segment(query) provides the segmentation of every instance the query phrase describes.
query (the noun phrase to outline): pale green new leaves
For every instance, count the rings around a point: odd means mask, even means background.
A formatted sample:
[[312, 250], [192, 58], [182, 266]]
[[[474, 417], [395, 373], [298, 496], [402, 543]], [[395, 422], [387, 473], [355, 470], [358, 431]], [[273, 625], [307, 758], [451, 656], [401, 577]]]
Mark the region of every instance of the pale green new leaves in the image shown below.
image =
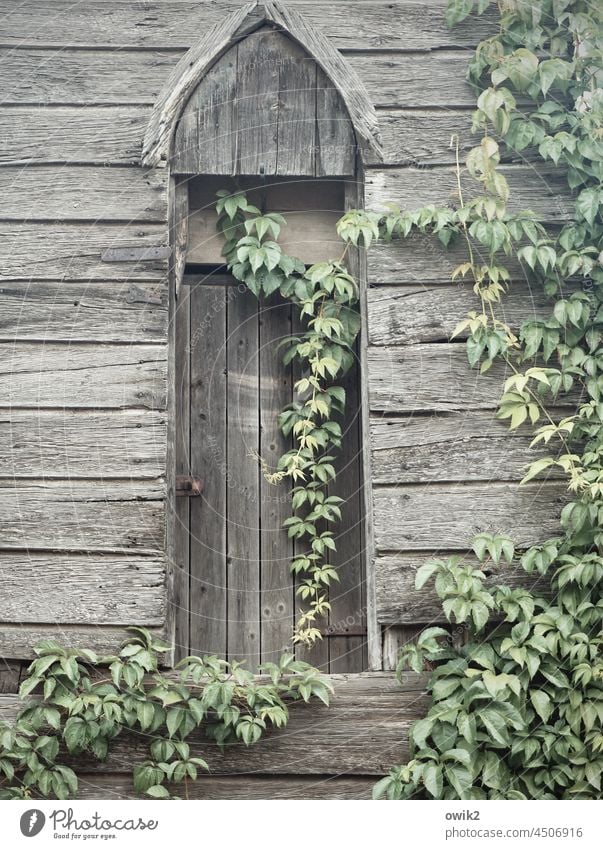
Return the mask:
[[[468, 199], [466, 187], [455, 221], [471, 252], [476, 244], [492, 251], [487, 264], [471, 255], [458, 268], [458, 276], [472, 279], [481, 304], [456, 330], [468, 336], [468, 358], [473, 365], [487, 356], [486, 341], [497, 326], [496, 310], [504, 292], [485, 297], [497, 251], [513, 254], [523, 263], [527, 286], [552, 298], [550, 317], [531, 316], [514, 339], [513, 328], [508, 329], [509, 343], [497, 353], [512, 373], [505, 385], [497, 417], [510, 420], [512, 430], [547, 420], [537, 431], [532, 444], [560, 445], [560, 454], [537, 458], [528, 468], [523, 484], [552, 468], [565, 472], [573, 499], [562, 508], [560, 535], [518, 553], [519, 566], [532, 577], [529, 586], [493, 585], [516, 560], [512, 539], [483, 532], [473, 540], [473, 552], [483, 566], [478, 570], [461, 556], [432, 560], [417, 570], [416, 585], [419, 590], [432, 580], [447, 619], [466, 624], [466, 642], [458, 647], [441, 636], [439, 652], [427, 655], [414, 646], [402, 650], [400, 672], [427, 662], [432, 670], [433, 705], [411, 732], [413, 747], [409, 764], [394, 768], [374, 789], [375, 798], [597, 799], [603, 770], [601, 631], [601, 586], [603, 570], [603, 311], [601, 149], [603, 117], [603, 90], [596, 87], [603, 70], [597, 39], [601, 23], [594, 10], [575, 0], [553, 0], [553, 4], [503, 3], [500, 31], [479, 45], [469, 76], [481, 90], [473, 127], [487, 130], [486, 139], [469, 154], [467, 169], [489, 192], [477, 200]], [[576, 219], [549, 236], [533, 215], [509, 216], [500, 197], [493, 203], [496, 186], [485, 186], [488, 171], [496, 172], [500, 152], [491, 134], [517, 150], [526, 150], [559, 167], [576, 196]], [[399, 226], [390, 219], [388, 232], [408, 236], [429, 213], [427, 208], [410, 213], [398, 212]], [[456, 24], [478, 9], [470, 0], [449, 0], [447, 19]], [[561, 394], [573, 389], [583, 395], [575, 414], [560, 417], [544, 403], [552, 400], [557, 407], [576, 403]], [[460, 762], [454, 776], [444, 763], [444, 753], [463, 747], [469, 754], [468, 767]], [[496, 615], [495, 629], [484, 634], [483, 624]], [[494, 222], [504, 223], [508, 238], [491, 227]], [[514, 94], [522, 95], [522, 112], [517, 111]], [[526, 98], [533, 101], [533, 112], [524, 106]], [[549, 490], [543, 487], [537, 491], [541, 499]]]

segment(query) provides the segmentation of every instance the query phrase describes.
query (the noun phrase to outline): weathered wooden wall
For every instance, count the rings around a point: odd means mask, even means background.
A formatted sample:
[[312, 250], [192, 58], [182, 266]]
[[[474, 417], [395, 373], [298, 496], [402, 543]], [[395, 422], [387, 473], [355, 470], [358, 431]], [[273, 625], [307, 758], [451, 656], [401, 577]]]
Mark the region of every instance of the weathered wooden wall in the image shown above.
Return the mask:
[[[290, 722], [286, 728], [269, 732], [259, 743], [250, 748], [238, 745], [227, 747], [223, 752], [197, 732], [190, 736], [191, 754], [205, 758], [212, 772], [190, 785], [190, 798], [210, 799], [333, 798], [370, 798], [371, 789], [378, 777], [408, 757], [408, 733], [410, 724], [426, 711], [425, 676], [408, 673], [403, 689], [391, 673], [364, 673], [356, 675], [333, 675], [331, 679], [336, 691], [328, 708], [320, 703], [292, 704]], [[80, 777], [79, 798], [133, 798], [132, 767], [147, 757], [148, 739], [123, 733], [115, 742], [107, 762], [99, 763], [92, 757], [78, 757], [75, 766]], [[19, 702], [15, 694], [0, 695], [0, 721], [10, 721], [18, 710]]]
[[[164, 534], [167, 341], [167, 260], [102, 262], [106, 249], [167, 246], [167, 169], [145, 171], [138, 165], [143, 136], [154, 101], [169, 74], [199, 34], [241, 4], [211, 0], [158, 0], [137, 4], [122, 0], [23, 0], [0, 0], [3, 143], [0, 147], [2, 313], [0, 317], [2, 466], [0, 488], [1, 654], [27, 658], [35, 641], [48, 633], [103, 649], [113, 648], [128, 623], [163, 629], [166, 617]], [[469, 289], [448, 282], [461, 251], [446, 252], [425, 238], [377, 248], [370, 255], [368, 380], [371, 412], [378, 619], [388, 628], [415, 626], [439, 616], [433, 596], [412, 593], [413, 570], [432, 552], [465, 551], [470, 535], [481, 530], [508, 531], [524, 544], [553, 530], [564, 487], [553, 480], [519, 490], [517, 484], [528, 456], [526, 432], [509, 438], [493, 417], [501, 373], [479, 379], [466, 365], [462, 340], [450, 342], [452, 326], [474, 301]], [[291, 5], [331, 39], [363, 81], [377, 109], [384, 141], [385, 161], [366, 165], [366, 203], [374, 207], [387, 200], [410, 206], [449, 199], [454, 187], [450, 135], [458, 132], [462, 151], [470, 147], [470, 114], [475, 97], [463, 79], [471, 48], [492, 30], [489, 17], [471, 18], [450, 33], [444, 23], [445, 0], [291, 0]], [[308, 776], [289, 779], [290, 795], [313, 795], [321, 785], [316, 775], [377, 773], [401, 756], [402, 725], [389, 722], [399, 708], [378, 703], [380, 733], [366, 732], [362, 697], [352, 688], [341, 752], [359, 738], [354, 762], [339, 758], [337, 740], [318, 752]], [[555, 224], [568, 218], [569, 208], [554, 177], [524, 161], [508, 161], [504, 167], [518, 205], [527, 205]], [[275, 795], [274, 768], [260, 757], [245, 768], [253, 773], [271, 772], [247, 787], [247, 779], [217, 778], [200, 787], [200, 795]], [[509, 299], [508, 318], [515, 324], [527, 312], [547, 311], [541, 293], [530, 291], [516, 268], [515, 299]], [[333, 792], [343, 797], [366, 793], [366, 780], [344, 777]], [[278, 777], [306, 771], [284, 753]], [[120, 794], [126, 782], [117, 766], [112, 781]], [[362, 769], [380, 745], [388, 755]], [[91, 776], [87, 795], [99, 793]]]

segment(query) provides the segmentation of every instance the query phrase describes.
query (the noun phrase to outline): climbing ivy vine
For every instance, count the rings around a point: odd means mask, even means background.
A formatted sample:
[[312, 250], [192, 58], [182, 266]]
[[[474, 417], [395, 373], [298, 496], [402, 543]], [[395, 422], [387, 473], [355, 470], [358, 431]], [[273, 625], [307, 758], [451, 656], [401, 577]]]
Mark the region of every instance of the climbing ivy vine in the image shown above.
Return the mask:
[[308, 664], [285, 654], [277, 663], [264, 663], [259, 671], [265, 675], [259, 679], [236, 662], [229, 663], [214, 656], [186, 657], [171, 674], [158, 670], [163, 653], [171, 649], [146, 630], [133, 627], [117, 655], [102, 657], [87, 649], [68, 649], [49, 639], [39, 644], [19, 693], [24, 702], [13, 723], [0, 723], [0, 799], [24, 799], [32, 797], [70, 798], [78, 791], [78, 778], [73, 768], [74, 760], [86, 756], [104, 762], [118, 738], [128, 731], [148, 748], [148, 758], [133, 766], [133, 782], [135, 793], [160, 799], [173, 797], [180, 784], [184, 798], [188, 798], [189, 784], [210, 768], [204, 759], [194, 754], [187, 739], [196, 728], [204, 729], [209, 741], [222, 746], [239, 741], [248, 746], [256, 744], [268, 728], [287, 725], [290, 701], [318, 699], [327, 704], [332, 690], [329, 682]]
[[[456, 330], [467, 335], [468, 362], [486, 372], [497, 358], [509, 369], [497, 415], [513, 429], [526, 422], [535, 427], [534, 444], [550, 449], [527, 468], [524, 483], [556, 465], [567, 475], [570, 497], [561, 514], [560, 535], [520, 553], [508, 537], [482, 534], [472, 541], [476, 563], [460, 557], [430, 560], [417, 572], [417, 590], [433, 580], [447, 620], [467, 626], [467, 643], [454, 649], [444, 628], [430, 628], [402, 652], [398, 669], [434, 667], [430, 688], [433, 700], [426, 717], [413, 725], [410, 761], [376, 784], [375, 798], [555, 799], [599, 797], [603, 770], [603, 664], [601, 659], [603, 510], [603, 10], [600, 5], [573, 0], [500, 0], [500, 31], [479, 45], [469, 68], [469, 79], [479, 92], [473, 126], [484, 134], [480, 144], [467, 155], [466, 169], [481, 187], [468, 197], [457, 160], [458, 191], [454, 206], [390, 214], [383, 221], [386, 236], [406, 236], [416, 231], [432, 234], [447, 246], [462, 239], [468, 255], [452, 277], [471, 282], [478, 304]], [[509, 186], [498, 167], [502, 151], [528, 154], [530, 161], [554, 163], [574, 194], [574, 216], [559, 229], [545, 228], [532, 212], [509, 213]], [[550, 298], [550, 316], [525, 320], [516, 334], [504, 320], [500, 306], [510, 278], [508, 259], [520, 260], [528, 285], [541, 288]], [[487, 587], [485, 568], [503, 561], [550, 580], [551, 596], [505, 586]], [[486, 0], [450, 0], [447, 16], [452, 25], [491, 5]], [[571, 415], [554, 415], [560, 399], [576, 408]]]
[[[472, 286], [478, 305], [457, 326], [455, 335], [466, 335], [469, 365], [485, 372], [499, 359], [508, 369], [497, 415], [513, 429], [526, 424], [535, 428], [533, 445], [559, 449], [530, 463], [523, 484], [555, 465], [567, 475], [570, 497], [562, 512], [560, 535], [521, 552], [507, 536], [480, 534], [471, 544], [476, 561], [458, 557], [428, 561], [417, 574], [417, 590], [432, 580], [443, 605], [442, 618], [466, 627], [467, 643], [454, 649], [444, 628], [430, 628], [402, 652], [398, 672], [432, 666], [432, 708], [411, 732], [412, 758], [376, 785], [376, 798], [590, 798], [599, 792], [603, 761], [603, 678], [601, 620], [603, 485], [603, 118], [602, 10], [582, 0], [545, 0], [537, 4], [516, 0], [500, 0], [500, 32], [479, 45], [468, 72], [478, 96], [472, 127], [483, 136], [461, 164], [457, 139], [457, 191], [453, 204], [409, 212], [390, 208], [386, 214], [353, 210], [341, 219], [338, 230], [346, 245], [339, 260], [306, 268], [297, 260], [283, 254], [277, 240], [284, 219], [251, 206], [244, 195], [223, 194], [218, 204], [219, 224], [227, 239], [224, 252], [229, 269], [257, 295], [278, 291], [298, 305], [308, 330], [291, 341], [285, 361], [299, 360], [302, 374], [295, 387], [299, 399], [279, 417], [283, 433], [294, 436], [297, 447], [283, 455], [277, 470], [264, 470], [270, 480], [292, 479], [292, 516], [286, 523], [290, 535], [307, 543], [307, 550], [292, 562], [292, 571], [304, 577], [298, 592], [308, 605], [298, 620], [295, 639], [311, 643], [321, 635], [315, 621], [328, 611], [328, 585], [338, 577], [325, 558], [335, 545], [331, 530], [318, 530], [340, 519], [340, 498], [325, 493], [335, 474], [329, 450], [338, 446], [342, 432], [332, 413], [342, 413], [346, 395], [331, 382], [345, 371], [358, 330], [357, 286], [343, 262], [350, 244], [368, 248], [374, 240], [405, 238], [415, 232], [433, 235], [446, 247], [464, 243], [467, 256], [451, 276]], [[504, 152], [525, 152], [532, 161], [553, 162], [574, 193], [574, 217], [557, 231], [546, 227], [532, 211], [511, 212], [509, 186], [499, 166]], [[527, 319], [516, 331], [507, 324], [501, 306], [511, 280], [509, 260], [520, 261], [528, 285], [541, 288], [552, 304], [549, 317]], [[549, 581], [551, 596], [486, 583], [486, 567], [504, 562]], [[450, 0], [446, 19], [452, 25], [491, 6], [488, 0]], [[560, 399], [576, 408], [571, 415], [555, 415]]]
[[275, 484], [287, 479], [292, 483], [291, 497], [292, 515], [284, 523], [289, 536], [297, 541], [301, 550], [291, 562], [291, 572], [300, 579], [297, 591], [302, 603], [292, 641], [311, 644], [322, 637], [318, 622], [329, 613], [328, 590], [332, 582], [338, 580], [337, 570], [329, 563], [329, 553], [337, 550], [332, 526], [340, 520], [342, 498], [328, 492], [336, 476], [333, 452], [341, 445], [342, 429], [335, 416], [345, 413], [345, 388], [335, 383], [354, 363], [354, 343], [359, 332], [358, 285], [344, 262], [351, 244], [368, 246], [379, 236], [379, 214], [352, 210], [338, 221], [337, 231], [342, 240], [342, 255], [333, 261], [317, 263], [308, 268], [298, 259], [284, 253], [277, 240], [285, 220], [277, 213], [263, 211], [249, 203], [245, 193], [218, 192], [218, 229], [226, 239], [223, 250], [228, 269], [257, 296], [269, 296], [276, 292], [297, 306], [302, 332], [285, 341], [284, 363], [296, 362], [300, 375], [294, 386], [296, 400], [279, 415], [279, 425], [284, 437], [293, 437], [294, 447], [282, 454], [276, 469], [264, 468], [265, 479]]
[[[562, 512], [560, 534], [521, 553], [508, 536], [481, 534], [472, 541], [473, 557], [429, 560], [417, 573], [417, 590], [433, 580], [446, 621], [466, 627], [467, 643], [454, 648], [444, 627], [429, 628], [401, 653], [398, 673], [432, 667], [430, 710], [411, 730], [411, 759], [376, 784], [375, 798], [553, 799], [598, 797], [603, 766], [603, 678], [600, 587], [603, 574], [603, 54], [602, 10], [582, 0], [500, 0], [500, 32], [479, 45], [468, 74], [479, 95], [473, 125], [484, 136], [461, 165], [457, 142], [457, 194], [452, 205], [410, 211], [350, 211], [338, 222], [342, 256], [307, 268], [278, 245], [283, 217], [251, 205], [245, 195], [221, 192], [217, 206], [228, 268], [257, 296], [278, 292], [298, 306], [303, 331], [286, 343], [285, 362], [299, 364], [295, 402], [282, 412], [278, 424], [294, 444], [274, 469], [263, 468], [268, 480], [292, 482], [292, 514], [285, 527], [303, 550], [291, 563], [302, 604], [294, 639], [310, 644], [321, 636], [317, 621], [329, 612], [328, 588], [338, 575], [329, 562], [342, 499], [329, 493], [335, 479], [334, 454], [343, 436], [337, 417], [345, 412], [345, 391], [336, 382], [352, 364], [359, 325], [357, 284], [345, 263], [351, 245], [368, 248], [377, 239], [403, 239], [416, 232], [433, 235], [446, 247], [462, 242], [467, 254], [452, 276], [473, 287], [477, 307], [460, 322], [456, 333], [466, 335], [468, 363], [484, 372], [501, 359], [509, 370], [497, 415], [513, 429], [528, 424], [535, 428], [534, 444], [552, 449], [528, 466], [524, 484], [555, 465], [567, 475], [570, 497]], [[317, 698], [328, 704], [330, 687], [316, 670], [286, 654], [278, 664], [264, 664], [267, 680], [258, 680], [239, 665], [213, 657], [184, 659], [176, 677], [159, 672], [159, 655], [168, 648], [143, 629], [132, 629], [132, 635], [115, 656], [101, 658], [88, 650], [68, 650], [49, 640], [39, 646], [20, 694], [27, 701], [12, 725], [0, 725], [0, 798], [67, 797], [77, 791], [77, 777], [61, 752], [104, 758], [124, 728], [148, 736], [150, 758], [134, 767], [134, 789], [156, 798], [169, 797], [175, 782], [186, 786], [208, 764], [192, 754], [186, 738], [199, 725], [220, 745], [236, 739], [253, 745], [268, 727], [286, 724], [289, 700]], [[574, 218], [556, 231], [544, 226], [531, 211], [511, 213], [509, 187], [498, 164], [509, 150], [556, 166], [574, 193]], [[511, 276], [509, 259], [520, 260], [529, 286], [540, 286], [552, 303], [549, 317], [526, 320], [516, 332], [505, 322], [501, 307]], [[486, 584], [486, 568], [504, 561], [550, 582], [550, 595]], [[490, 0], [450, 0], [446, 19], [452, 25], [491, 6]], [[561, 397], [576, 408], [570, 416], [554, 414]]]

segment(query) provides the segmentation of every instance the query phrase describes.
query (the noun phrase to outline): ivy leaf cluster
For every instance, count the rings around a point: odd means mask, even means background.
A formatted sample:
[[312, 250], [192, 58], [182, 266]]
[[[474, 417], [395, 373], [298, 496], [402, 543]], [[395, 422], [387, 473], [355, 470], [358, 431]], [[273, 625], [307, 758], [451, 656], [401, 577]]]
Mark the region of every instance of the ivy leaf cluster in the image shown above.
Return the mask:
[[448, 623], [466, 626], [470, 639], [460, 648], [454, 647], [445, 628], [429, 628], [401, 652], [397, 673], [402, 681], [407, 666], [417, 671], [434, 668], [429, 686], [433, 701], [426, 717], [413, 724], [411, 732], [411, 759], [407, 764], [394, 769], [374, 787], [374, 798], [505, 799], [592, 799], [600, 796], [603, 767], [603, 716], [600, 612], [584, 601], [603, 577], [603, 558], [598, 555], [580, 556], [561, 553], [563, 540], [555, 540], [517, 556], [517, 566], [550, 575], [552, 596], [537, 596], [528, 590], [488, 584], [487, 572], [499, 558], [513, 562], [514, 548], [508, 537], [481, 535], [472, 542], [477, 565], [458, 557], [431, 561], [417, 571], [417, 589], [433, 579]]
[[[504, 385], [497, 415], [513, 429], [527, 423], [535, 427], [533, 444], [553, 451], [528, 465], [523, 484], [557, 466], [567, 475], [569, 496], [561, 514], [559, 536], [519, 552], [508, 537], [481, 535], [473, 541], [473, 559], [457, 557], [430, 561], [417, 572], [417, 589], [433, 580], [446, 622], [466, 629], [466, 643], [457, 649], [446, 633], [431, 629], [402, 652], [398, 671], [434, 669], [429, 686], [433, 701], [426, 717], [412, 726], [410, 762], [395, 769], [375, 786], [375, 798], [554, 799], [599, 799], [603, 769], [603, 664], [602, 660], [603, 488], [603, 11], [595, 4], [574, 0], [543, 0], [539, 3], [501, 2], [500, 32], [479, 45], [467, 73], [479, 96], [472, 126], [484, 136], [468, 156], [464, 167], [479, 189], [466, 198], [457, 146], [458, 191], [456, 209], [390, 210], [378, 225], [384, 238], [405, 237], [414, 231], [432, 233], [446, 246], [463, 240], [468, 255], [453, 277], [471, 282], [479, 304], [456, 328], [467, 335], [468, 364], [486, 371], [496, 359], [503, 360], [511, 373]], [[499, 168], [501, 145], [514, 152], [526, 152], [565, 176], [574, 201], [574, 216], [557, 231], [547, 230], [532, 212], [508, 213], [509, 187]], [[498, 314], [509, 284], [508, 257], [520, 260], [528, 285], [550, 297], [550, 315], [527, 319], [515, 332]], [[493, 583], [490, 573], [502, 562], [548, 582], [549, 591], [540, 593]], [[472, 0], [449, 0], [447, 19], [451, 26], [491, 4]], [[575, 410], [559, 419], [553, 409], [560, 399]]]
[[188, 798], [188, 783], [210, 769], [206, 760], [194, 753], [187, 739], [195, 729], [203, 728], [208, 739], [221, 746], [241, 741], [246, 747], [257, 743], [269, 728], [287, 725], [290, 701], [317, 699], [328, 705], [332, 689], [327, 679], [311, 666], [287, 653], [276, 663], [267, 663], [260, 667], [261, 677], [255, 676], [236, 661], [229, 663], [214, 656], [184, 658], [172, 674], [162, 673], [159, 667], [162, 654], [170, 649], [144, 628], [134, 628], [117, 655], [100, 657], [90, 650], [68, 649], [49, 639], [35, 647], [35, 657], [19, 690], [24, 703], [13, 724], [0, 723], [0, 799], [69, 798], [77, 794], [78, 780], [72, 764], [84, 754], [105, 762], [116, 739], [126, 732], [137, 735], [149, 747], [149, 758], [133, 767], [133, 786], [137, 795], [171, 799], [179, 783]]

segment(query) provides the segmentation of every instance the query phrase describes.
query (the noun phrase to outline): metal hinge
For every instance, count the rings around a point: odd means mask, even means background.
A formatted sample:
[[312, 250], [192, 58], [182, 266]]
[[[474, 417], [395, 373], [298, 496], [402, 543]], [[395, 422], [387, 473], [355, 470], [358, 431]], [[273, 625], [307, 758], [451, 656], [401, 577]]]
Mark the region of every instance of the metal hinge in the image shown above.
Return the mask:
[[152, 294], [133, 284], [128, 290], [125, 299], [127, 303], [145, 303], [162, 306], [162, 296], [157, 294]]
[[177, 497], [183, 496], [186, 497], [195, 497], [200, 496], [203, 490], [204, 486], [202, 479], [198, 477], [181, 475], [182, 476], [176, 476], [175, 485], [175, 493]]

